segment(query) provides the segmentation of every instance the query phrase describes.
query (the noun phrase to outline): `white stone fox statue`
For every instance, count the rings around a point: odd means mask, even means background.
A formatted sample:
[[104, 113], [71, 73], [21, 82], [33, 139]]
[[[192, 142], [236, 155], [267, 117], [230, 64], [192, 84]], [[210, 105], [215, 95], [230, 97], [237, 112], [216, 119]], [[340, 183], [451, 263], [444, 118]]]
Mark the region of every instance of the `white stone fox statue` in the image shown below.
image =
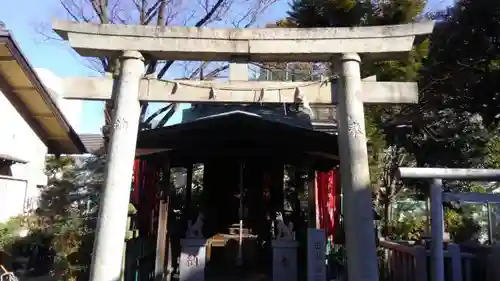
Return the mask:
[[204, 217], [202, 213], [199, 213], [197, 219], [193, 225], [191, 220], [188, 221], [188, 224], [186, 232], [186, 238], [203, 238], [203, 234], [202, 230], [203, 226], [203, 221]]
[[288, 226], [285, 224], [281, 212], [277, 212], [276, 219], [277, 223], [276, 228], [277, 226], [277, 231], [276, 240], [294, 240], [293, 226], [293, 222], [289, 222]]

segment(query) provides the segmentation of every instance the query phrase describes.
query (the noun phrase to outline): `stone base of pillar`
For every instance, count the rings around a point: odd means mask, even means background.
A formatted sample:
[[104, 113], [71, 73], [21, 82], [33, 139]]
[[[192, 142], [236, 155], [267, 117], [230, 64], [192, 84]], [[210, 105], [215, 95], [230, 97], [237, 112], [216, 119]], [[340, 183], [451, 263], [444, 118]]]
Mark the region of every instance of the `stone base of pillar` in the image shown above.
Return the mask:
[[180, 258], [179, 271], [179, 281], [205, 281], [206, 250], [206, 239], [181, 239], [181, 244], [182, 250]]
[[298, 276], [297, 269], [297, 254], [298, 242], [294, 240], [272, 240], [273, 258], [273, 281], [280, 281], [284, 280], [289, 281], [297, 281]]

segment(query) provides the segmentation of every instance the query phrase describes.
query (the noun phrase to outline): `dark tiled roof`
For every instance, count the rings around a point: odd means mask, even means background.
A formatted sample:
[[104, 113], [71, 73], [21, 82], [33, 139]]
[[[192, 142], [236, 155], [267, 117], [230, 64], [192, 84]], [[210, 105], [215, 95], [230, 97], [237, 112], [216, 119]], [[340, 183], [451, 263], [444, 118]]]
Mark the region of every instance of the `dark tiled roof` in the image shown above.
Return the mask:
[[88, 152], [94, 154], [100, 152], [104, 149], [104, 143], [103, 136], [100, 134], [80, 134], [79, 136], [81, 140], [86, 148]]
[[195, 121], [204, 118], [212, 117], [232, 112], [244, 112], [252, 115], [256, 115], [263, 119], [273, 122], [282, 123], [291, 126], [301, 127], [308, 129], [312, 129], [312, 126], [310, 116], [302, 110], [290, 110], [280, 105], [269, 105], [251, 104], [247, 105], [233, 104], [221, 104], [219, 105], [199, 105], [184, 110], [181, 124]]
[[[327, 106], [311, 105], [314, 115], [314, 120], [304, 120], [306, 124], [312, 121], [312, 129], [327, 133], [336, 133], [337, 129], [335, 118], [336, 111], [334, 106]], [[93, 154], [101, 152], [104, 148], [104, 143], [102, 134], [80, 134], [79, 136], [87, 150], [88, 151]], [[277, 118], [275, 114], [269, 114], [274, 110], [267, 110], [263, 108], [259, 110], [262, 115], [274, 121], [286, 123], [296, 122], [296, 125], [302, 127], [305, 125], [297, 121], [302, 118], [292, 118], [294, 119], [286, 118]], [[189, 112], [192, 115], [192, 109], [184, 110], [184, 119], [189, 119], [183, 121], [193, 121], [199, 116], [189, 116]], [[208, 108], [209, 113], [217, 112], [217, 109], [224, 111], [228, 110], [227, 105], [226, 108], [221, 107], [219, 108], [213, 106]], [[206, 114], [208, 112], [200, 112]]]

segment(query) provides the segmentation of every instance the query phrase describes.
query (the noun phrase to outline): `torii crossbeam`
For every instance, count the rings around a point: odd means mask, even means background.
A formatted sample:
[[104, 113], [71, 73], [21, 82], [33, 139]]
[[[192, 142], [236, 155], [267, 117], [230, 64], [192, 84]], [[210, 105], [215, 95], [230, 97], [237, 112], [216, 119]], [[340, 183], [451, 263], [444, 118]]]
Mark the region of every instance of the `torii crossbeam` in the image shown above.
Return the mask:
[[[140, 110], [139, 100], [196, 102], [207, 101], [207, 89], [190, 94], [172, 93], [175, 83], [142, 80], [144, 73], [143, 54], [159, 59], [173, 60], [240, 61], [334, 61], [338, 63], [340, 71], [338, 87], [316, 85], [309, 88], [301, 84], [280, 84], [281, 89], [290, 86], [290, 90], [281, 96], [286, 101], [294, 101], [298, 88], [311, 103], [337, 103], [337, 119], [339, 126], [339, 133], [341, 180], [345, 203], [345, 218], [348, 270], [349, 279], [357, 281], [378, 281], [378, 268], [373, 226], [373, 217], [364, 118], [363, 102], [393, 103], [417, 101], [417, 93], [415, 84], [398, 84], [391, 90], [382, 88], [390, 84], [362, 82], [360, 72], [360, 54], [369, 59], [392, 59], [401, 57], [411, 50], [415, 37], [431, 33], [434, 23], [430, 22], [403, 25], [371, 27], [298, 29], [288, 28], [242, 29], [224, 29], [122, 25], [100, 25], [57, 21], [52, 27], [81, 55], [94, 57], [115, 56], [121, 58], [120, 72], [112, 87], [109, 78], [89, 80], [89, 92], [95, 90], [95, 94], [85, 94], [79, 89], [66, 93], [67, 97], [108, 99], [111, 88], [115, 99], [114, 124], [109, 146], [104, 192], [101, 200], [100, 215], [91, 269], [91, 281], [117, 281], [120, 277], [124, 234], [117, 230], [126, 228], [128, 189], [131, 181]], [[205, 87], [220, 91], [218, 102], [262, 102], [247, 91], [241, 91], [243, 95], [226, 93], [221, 87], [241, 87], [256, 91], [254, 82], [240, 82], [227, 85], [196, 82]], [[274, 92], [269, 90], [269, 84], [259, 84], [258, 88], [267, 85], [261, 98], [268, 102], [282, 102]], [[311, 281], [317, 276], [309, 275]]]
[[[337, 104], [338, 84], [327, 81], [299, 82], [257, 81], [232, 81], [224, 82], [210, 81], [176, 80], [167, 81], [152, 79], [141, 79], [139, 89], [139, 100], [150, 102], [220, 103], [295, 103], [300, 96], [305, 97], [310, 104]], [[388, 82], [362, 81], [362, 90], [359, 94], [359, 98], [365, 103], [418, 103], [417, 83], [411, 82]], [[94, 100], [109, 100], [112, 96], [113, 81], [112, 77], [72, 77], [64, 79], [64, 98], [69, 99]]]

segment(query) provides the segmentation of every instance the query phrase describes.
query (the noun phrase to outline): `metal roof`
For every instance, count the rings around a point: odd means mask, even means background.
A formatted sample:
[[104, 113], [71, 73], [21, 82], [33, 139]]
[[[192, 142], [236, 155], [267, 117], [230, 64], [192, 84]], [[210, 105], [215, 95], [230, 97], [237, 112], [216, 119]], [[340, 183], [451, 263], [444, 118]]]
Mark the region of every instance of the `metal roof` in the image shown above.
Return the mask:
[[12, 104], [36, 134], [44, 143], [47, 147], [50, 154], [78, 154], [85, 153], [86, 150], [82, 142], [60, 110], [48, 90], [43, 84], [13, 38], [9, 31], [0, 28], [0, 90]]

